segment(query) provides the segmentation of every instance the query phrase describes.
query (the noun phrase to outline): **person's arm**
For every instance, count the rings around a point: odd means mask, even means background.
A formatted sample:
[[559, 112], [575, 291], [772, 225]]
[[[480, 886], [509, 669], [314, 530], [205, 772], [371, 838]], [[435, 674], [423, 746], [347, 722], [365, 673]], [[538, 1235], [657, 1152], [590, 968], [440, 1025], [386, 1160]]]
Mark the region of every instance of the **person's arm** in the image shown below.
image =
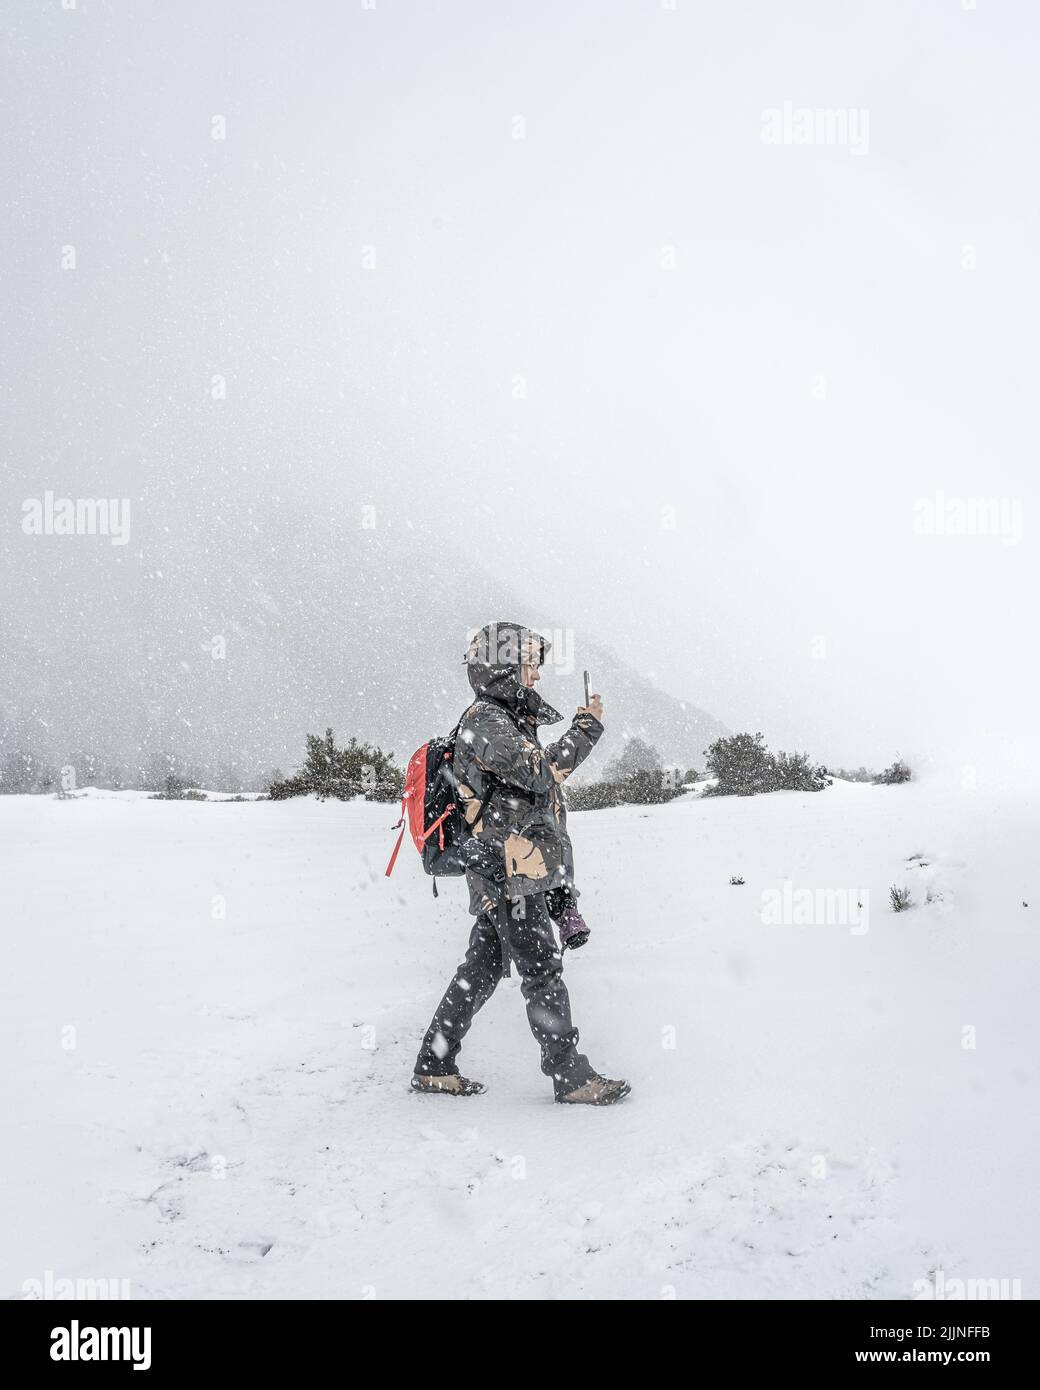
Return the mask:
[[602, 733], [604, 727], [601, 721], [603, 709], [600, 695], [594, 694], [587, 708], [579, 708], [568, 731], [556, 742], [545, 749], [545, 755], [550, 764], [556, 781], [561, 782], [582, 763], [591, 752]]
[[479, 767], [505, 784], [536, 796], [547, 794], [553, 782], [562, 782], [586, 757], [603, 731], [603, 726], [594, 712], [598, 705], [598, 696], [588, 709], [579, 710], [567, 732], [554, 744], [544, 749], [533, 739], [523, 734], [505, 711], [490, 703], [481, 707], [468, 726], [462, 729], [459, 736], [468, 746]]

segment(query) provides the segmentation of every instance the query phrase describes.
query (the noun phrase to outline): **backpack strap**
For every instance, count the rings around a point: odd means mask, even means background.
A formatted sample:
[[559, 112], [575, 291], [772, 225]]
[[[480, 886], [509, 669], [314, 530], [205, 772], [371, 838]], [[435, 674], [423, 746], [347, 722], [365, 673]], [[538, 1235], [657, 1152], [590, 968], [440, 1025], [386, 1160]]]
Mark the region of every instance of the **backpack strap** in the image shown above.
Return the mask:
[[401, 828], [385, 873], [385, 876], [389, 877], [393, 871], [403, 839], [406, 827], [405, 822], [406, 815], [405, 808], [405, 798], [402, 796], [401, 807], [401, 817], [397, 825]]
[[439, 847], [442, 851], [444, 847], [444, 834], [442, 826], [443, 821], [449, 816], [452, 811], [456, 809], [455, 804], [451, 803], [442, 814], [424, 831], [423, 838], [424, 843], [434, 831], [439, 829]]
[[404, 833], [404, 827], [402, 826], [385, 872], [385, 876], [389, 877], [393, 871], [403, 839]]

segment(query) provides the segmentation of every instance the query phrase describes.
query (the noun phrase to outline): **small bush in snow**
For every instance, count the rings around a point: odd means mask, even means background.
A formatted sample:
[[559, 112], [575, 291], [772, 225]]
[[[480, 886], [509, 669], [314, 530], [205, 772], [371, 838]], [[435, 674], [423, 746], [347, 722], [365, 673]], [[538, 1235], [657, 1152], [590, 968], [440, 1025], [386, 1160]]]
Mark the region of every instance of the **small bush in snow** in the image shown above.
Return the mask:
[[885, 785], [909, 782], [912, 778], [911, 770], [907, 764], [898, 758], [891, 766], [875, 776], [873, 782], [877, 785]]
[[613, 808], [622, 804], [620, 790], [617, 784], [600, 781], [567, 787], [565, 795], [567, 808], [570, 811]]
[[707, 749], [707, 771], [718, 778], [715, 786], [706, 790], [703, 795], [749, 795], [777, 790], [818, 791], [831, 784], [824, 767], [813, 764], [806, 753], [771, 753], [764, 743], [762, 734], [742, 733], [717, 740]]
[[152, 795], [149, 799], [207, 801], [206, 793], [186, 787], [183, 781], [171, 772], [165, 778], [162, 790]]
[[765, 745], [762, 733], [753, 734], [743, 733], [714, 741], [706, 751], [706, 766], [708, 773], [717, 776], [717, 784], [706, 791], [704, 795], [750, 795], [773, 790], [775, 786], [775, 773], [774, 760]]
[[681, 788], [669, 785], [662, 771], [640, 770], [615, 779], [581, 785], [568, 785], [565, 796], [568, 810], [579, 811], [593, 809], [602, 809], [631, 804], [658, 804], [666, 802], [681, 794]]
[[733, 886], [740, 886], [745, 884], [745, 881], [743, 877], [734, 875], [730, 877], [729, 884]]
[[395, 764], [393, 754], [385, 754], [377, 747], [360, 742], [353, 736], [345, 748], [336, 747], [332, 729], [328, 728], [323, 736], [307, 735], [307, 758], [304, 766], [295, 777], [271, 783], [269, 794], [272, 801], [314, 793], [322, 800], [327, 798], [346, 799], [362, 796], [368, 801], [391, 802], [399, 799], [403, 793], [404, 774]]
[[791, 754], [781, 751], [774, 756], [774, 768], [775, 786], [779, 789], [809, 791], [818, 791], [831, 783], [822, 767], [813, 765], [807, 753], [795, 753]]
[[911, 895], [909, 888], [892, 885], [890, 889], [890, 904], [893, 912], [901, 912], [907, 910], [913, 906]]

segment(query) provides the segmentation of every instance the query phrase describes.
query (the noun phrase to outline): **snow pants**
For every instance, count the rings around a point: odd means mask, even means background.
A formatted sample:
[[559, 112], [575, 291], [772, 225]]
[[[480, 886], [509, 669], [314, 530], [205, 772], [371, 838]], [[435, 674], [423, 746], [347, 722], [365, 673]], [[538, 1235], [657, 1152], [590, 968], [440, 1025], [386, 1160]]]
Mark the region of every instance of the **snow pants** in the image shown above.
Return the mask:
[[542, 893], [519, 899], [505, 899], [494, 911], [478, 917], [471, 933], [468, 949], [433, 1016], [416, 1060], [415, 1073], [440, 1076], [458, 1073], [456, 1058], [475, 1015], [491, 996], [504, 972], [503, 942], [520, 973], [530, 1029], [541, 1050], [541, 1070], [552, 1079], [556, 1096], [566, 1095], [596, 1075], [587, 1058], [577, 1050], [578, 1031], [572, 1024], [568, 991], [562, 977], [562, 958]]

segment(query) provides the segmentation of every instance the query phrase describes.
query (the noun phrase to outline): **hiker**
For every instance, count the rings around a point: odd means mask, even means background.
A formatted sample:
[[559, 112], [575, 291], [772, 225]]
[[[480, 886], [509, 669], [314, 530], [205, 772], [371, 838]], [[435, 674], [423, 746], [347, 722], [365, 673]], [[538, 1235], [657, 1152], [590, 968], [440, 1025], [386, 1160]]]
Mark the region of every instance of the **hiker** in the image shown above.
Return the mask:
[[[557, 1103], [609, 1105], [630, 1092], [628, 1082], [601, 1077], [577, 1048], [578, 1030], [572, 1025], [568, 992], [562, 977], [562, 950], [582, 945], [590, 933], [578, 909], [562, 782], [591, 752], [603, 730], [600, 695], [578, 710], [567, 732], [555, 743], [542, 749], [537, 730], [562, 718], [534, 689], [550, 643], [517, 623], [493, 623], [476, 633], [465, 658], [475, 700], [462, 717], [455, 742], [454, 767], [456, 791], [469, 835], [480, 841], [479, 869], [466, 869], [471, 911], [476, 917], [466, 954], [436, 1010], [416, 1060], [412, 1089], [463, 1096], [482, 1093], [484, 1086], [459, 1074], [456, 1057], [477, 1011], [485, 1004], [514, 961], [520, 973], [530, 1028], [540, 1046], [542, 1071], [552, 1078]], [[562, 940], [558, 949], [552, 930], [555, 920]]]

